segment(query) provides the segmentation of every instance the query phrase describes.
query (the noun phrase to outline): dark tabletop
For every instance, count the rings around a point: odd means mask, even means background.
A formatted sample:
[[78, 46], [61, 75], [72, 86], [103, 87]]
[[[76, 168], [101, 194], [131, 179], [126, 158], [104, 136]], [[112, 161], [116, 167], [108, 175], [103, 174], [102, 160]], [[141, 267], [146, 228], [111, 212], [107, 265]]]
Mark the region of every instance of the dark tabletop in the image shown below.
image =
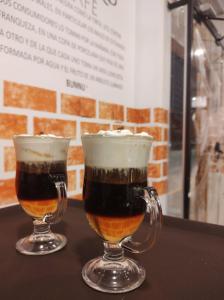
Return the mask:
[[[64, 233], [68, 238], [68, 244], [63, 250], [49, 255], [41, 256], [27, 256], [19, 254], [15, 249], [15, 244], [18, 239], [32, 232], [32, 223], [18, 205], [0, 210], [0, 224], [1, 228], [0, 243], [0, 299], [4, 300], [11, 299], [35, 300], [94, 299], [111, 299], [130, 300], [134, 299], [179, 300], [203, 300], [210, 299], [215, 300], [224, 299], [224, 227], [177, 219], [169, 217], [164, 217], [164, 225], [157, 245], [150, 251], [144, 254], [133, 256], [146, 268], [147, 276], [145, 281], [141, 287], [129, 293], [116, 295], [97, 292], [86, 286], [81, 277], [82, 266], [90, 259], [102, 254], [102, 242], [89, 227], [86, 220], [81, 205], [72, 205], [67, 211], [63, 222], [53, 227], [54, 231]], [[128, 252], [126, 255], [132, 256]]]

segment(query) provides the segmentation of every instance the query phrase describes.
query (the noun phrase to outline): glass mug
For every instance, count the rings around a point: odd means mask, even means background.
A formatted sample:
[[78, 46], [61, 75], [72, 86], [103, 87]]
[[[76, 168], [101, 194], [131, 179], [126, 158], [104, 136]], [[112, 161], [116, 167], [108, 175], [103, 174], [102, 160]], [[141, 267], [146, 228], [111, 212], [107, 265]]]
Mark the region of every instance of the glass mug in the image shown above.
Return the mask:
[[[153, 138], [146, 134], [133, 134], [126, 130], [109, 132], [100, 132], [97, 134], [86, 134], [82, 136], [85, 160], [85, 169], [83, 193], [85, 211], [89, 224], [94, 230], [104, 241], [104, 255], [87, 262], [82, 271], [82, 276], [85, 282], [91, 287], [102, 292], [119, 293], [130, 291], [140, 286], [145, 278], [145, 269], [137, 262], [132, 259], [124, 257], [124, 248], [133, 253], [140, 253], [145, 251], [150, 248], [155, 242], [161, 227], [162, 210], [158, 199], [156, 190], [151, 187], [147, 187], [147, 164]], [[148, 228], [144, 232], [143, 242], [133, 241], [132, 236], [140, 226], [145, 217]]]
[[66, 184], [67, 182], [67, 155], [70, 138], [59, 137], [51, 135], [18, 135], [13, 137], [14, 144], [16, 155], [16, 191], [17, 197], [21, 206], [26, 213], [33, 218], [34, 230], [31, 235], [21, 239], [16, 244], [16, 249], [21, 253], [29, 255], [42, 255], [51, 253], [59, 250], [66, 245], [67, 240], [64, 235], [53, 233], [50, 229], [50, 225], [59, 222], [62, 218], [67, 206]]

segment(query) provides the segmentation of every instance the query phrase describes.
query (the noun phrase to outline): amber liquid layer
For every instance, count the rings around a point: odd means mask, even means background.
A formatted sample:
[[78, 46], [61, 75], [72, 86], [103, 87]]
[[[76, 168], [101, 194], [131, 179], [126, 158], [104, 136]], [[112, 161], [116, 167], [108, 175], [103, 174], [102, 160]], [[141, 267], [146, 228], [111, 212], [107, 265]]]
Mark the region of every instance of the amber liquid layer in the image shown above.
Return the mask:
[[41, 219], [47, 214], [51, 214], [55, 212], [56, 212], [57, 208], [58, 200], [56, 199], [48, 199], [46, 200], [43, 199], [39, 200], [19, 200], [20, 204], [25, 212], [32, 217], [37, 219]]
[[53, 162], [49, 163], [43, 162], [33, 162], [35, 163], [27, 162], [17, 162], [16, 177], [16, 190], [18, 199], [22, 207], [27, 214], [34, 218], [42, 219], [46, 214], [53, 213], [57, 210], [58, 199], [57, 190], [53, 181], [52, 176], [57, 175], [63, 176], [67, 181], [66, 172], [66, 166], [65, 162]]
[[90, 225], [97, 233], [99, 235], [105, 240], [114, 243], [120, 242], [124, 237], [130, 236], [137, 230], [144, 218], [144, 214], [136, 215], [137, 216], [121, 217], [111, 217], [99, 216], [92, 214], [86, 213], [86, 215]]

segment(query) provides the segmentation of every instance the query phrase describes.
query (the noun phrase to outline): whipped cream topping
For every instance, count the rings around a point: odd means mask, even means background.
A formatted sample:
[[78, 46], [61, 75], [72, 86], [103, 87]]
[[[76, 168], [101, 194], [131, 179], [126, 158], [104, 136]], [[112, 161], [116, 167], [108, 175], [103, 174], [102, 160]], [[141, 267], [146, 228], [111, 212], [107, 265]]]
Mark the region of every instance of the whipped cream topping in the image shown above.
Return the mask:
[[[149, 134], [145, 132], [137, 133], [133, 133], [129, 130], [127, 129], [123, 129], [121, 130], [106, 130], [108, 131], [101, 130], [97, 133], [95, 135], [101, 136], [116, 137], [134, 136], [150, 137], [148, 138], [153, 139], [153, 137], [149, 135]], [[86, 135], [94, 135], [94, 134], [90, 134], [87, 132], [83, 134]]]
[[98, 168], [110, 169], [117, 168], [146, 168], [147, 166], [150, 151], [153, 138], [145, 132], [134, 134], [128, 130], [124, 130], [102, 131], [102, 130], [95, 134], [85, 134], [81, 136], [82, 140], [85, 158], [85, 162], [86, 166]]
[[133, 135], [133, 134], [130, 130], [124, 129], [122, 130], [109, 130], [107, 131], [101, 130], [97, 133], [98, 135], [109, 136], [124, 136]]
[[53, 134], [41, 134], [35, 135], [25, 134], [21, 134], [19, 135], [15, 135], [14, 138], [24, 138], [22, 137], [27, 138], [54, 138], [65, 139], [63, 138], [67, 139], [66, 138], [62, 136], [58, 136]]

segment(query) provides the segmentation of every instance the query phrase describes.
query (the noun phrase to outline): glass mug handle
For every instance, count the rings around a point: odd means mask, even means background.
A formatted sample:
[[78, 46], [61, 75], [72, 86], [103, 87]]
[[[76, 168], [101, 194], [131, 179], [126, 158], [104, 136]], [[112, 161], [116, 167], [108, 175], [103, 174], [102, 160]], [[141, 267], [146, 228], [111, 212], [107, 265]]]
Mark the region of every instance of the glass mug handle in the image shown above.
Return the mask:
[[144, 193], [144, 196], [141, 195], [137, 196], [144, 200], [146, 203], [146, 210], [145, 215], [147, 226], [150, 229], [147, 233], [143, 242], [133, 240], [132, 237], [125, 238], [121, 243], [122, 248], [123, 248], [133, 253], [140, 253], [144, 252], [148, 250], [153, 246], [156, 241], [160, 231], [162, 223], [162, 210], [161, 206], [156, 189], [152, 187], [146, 187], [144, 188], [137, 188], [136, 190], [137, 194], [139, 192]]
[[49, 174], [49, 175], [51, 179], [54, 184], [57, 191], [58, 200], [57, 204], [57, 208], [55, 212], [50, 214], [46, 214], [43, 220], [44, 222], [52, 224], [58, 223], [62, 218], [67, 208], [67, 189], [65, 179], [66, 178], [62, 175], [53, 175]]

